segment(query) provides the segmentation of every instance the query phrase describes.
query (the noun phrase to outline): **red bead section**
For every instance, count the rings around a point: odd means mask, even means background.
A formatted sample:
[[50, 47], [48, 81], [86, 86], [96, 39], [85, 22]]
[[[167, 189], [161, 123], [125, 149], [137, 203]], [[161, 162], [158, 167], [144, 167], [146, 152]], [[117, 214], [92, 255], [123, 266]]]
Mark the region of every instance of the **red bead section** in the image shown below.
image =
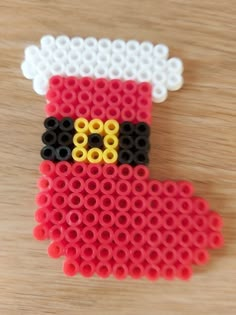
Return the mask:
[[74, 119], [78, 117], [83, 117], [89, 120], [97, 117], [103, 121], [110, 119], [115, 119], [120, 123], [124, 121], [129, 121], [135, 123], [142, 121], [151, 124], [151, 110], [152, 106], [151, 85], [145, 82], [139, 83], [130, 80], [126, 81], [122, 81], [118, 79], [109, 80], [101, 78], [97, 79], [86, 77], [80, 78], [72, 77], [52, 76], [49, 82], [49, 89], [46, 96], [48, 102], [45, 107], [45, 109], [47, 116], [53, 116], [59, 119], [63, 117], [70, 117]]
[[52, 241], [48, 248], [49, 257], [58, 258], [65, 255], [63, 270], [66, 275], [73, 276], [78, 273], [86, 277], [90, 277], [95, 274], [103, 278], [113, 275], [116, 279], [123, 279], [129, 276], [136, 279], [144, 277], [154, 281], [160, 277], [170, 280], [177, 278], [187, 280], [192, 276], [192, 264], [201, 265], [206, 264], [209, 259], [208, 249], [220, 248], [224, 243], [221, 231], [223, 223], [221, 217], [209, 208], [207, 201], [202, 198], [194, 196], [193, 186], [188, 182], [182, 181], [177, 182], [169, 180], [162, 182], [149, 178], [149, 169], [141, 164], [133, 168], [129, 165], [104, 165], [61, 162], [55, 163], [45, 160], [39, 165], [42, 176], [38, 181], [38, 187], [40, 191], [36, 197], [36, 201], [38, 208], [35, 213], [35, 218], [38, 223], [33, 232], [35, 238], [39, 240], [49, 239]]

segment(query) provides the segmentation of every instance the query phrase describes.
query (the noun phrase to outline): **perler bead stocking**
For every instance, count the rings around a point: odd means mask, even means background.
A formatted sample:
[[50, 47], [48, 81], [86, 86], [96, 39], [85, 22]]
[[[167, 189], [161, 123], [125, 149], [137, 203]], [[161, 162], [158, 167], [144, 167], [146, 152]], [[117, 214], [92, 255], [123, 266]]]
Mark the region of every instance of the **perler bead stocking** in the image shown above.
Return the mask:
[[209, 259], [209, 249], [215, 249], [223, 246], [222, 227], [222, 218], [215, 212], [211, 210], [207, 201], [194, 195], [194, 190], [192, 184], [183, 180], [177, 181], [167, 180], [162, 182], [150, 178], [148, 166], [149, 161], [150, 135], [152, 101], [161, 102], [167, 98], [167, 91], [177, 91], [183, 84], [183, 64], [179, 58], [168, 58], [169, 51], [167, 46], [160, 44], [154, 46], [149, 42], [140, 43], [134, 40], [130, 41], [88, 38], [84, 39], [78, 37], [70, 39], [66, 36], [53, 37], [48, 35], [41, 38], [41, 45], [27, 47], [25, 51], [25, 60], [22, 64], [22, 70], [25, 77], [33, 80], [33, 88], [38, 94], [45, 95], [47, 102], [45, 108], [46, 116], [42, 141], [40, 172], [41, 176], [38, 181], [39, 192], [36, 197], [37, 209], [34, 216], [38, 223], [33, 232], [34, 237], [39, 240], [51, 239], [47, 252], [51, 258], [64, 257], [63, 270], [66, 275], [73, 276], [79, 273], [87, 278], [95, 274], [104, 278], [112, 275], [119, 280], [130, 276], [136, 279], [144, 277], [154, 281], [160, 277], [170, 280], [177, 278], [188, 280], [192, 274], [192, 265], [204, 265]]

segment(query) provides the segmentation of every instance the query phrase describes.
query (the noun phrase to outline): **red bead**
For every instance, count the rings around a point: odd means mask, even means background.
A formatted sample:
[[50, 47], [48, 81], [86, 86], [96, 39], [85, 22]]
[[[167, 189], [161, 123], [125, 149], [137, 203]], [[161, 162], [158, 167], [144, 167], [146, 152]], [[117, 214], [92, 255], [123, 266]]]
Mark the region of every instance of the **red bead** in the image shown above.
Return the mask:
[[130, 80], [122, 82], [121, 80], [117, 79], [109, 80], [101, 78], [97, 79], [89, 78], [90, 77], [77, 78], [72, 76], [65, 78], [61, 76], [55, 76], [50, 79], [48, 93], [47, 91], [46, 97], [49, 102], [45, 107], [46, 115], [61, 118], [66, 116], [72, 118], [83, 117], [87, 119], [99, 118], [103, 121], [110, 119], [114, 119], [119, 122], [128, 121], [135, 123], [143, 121], [150, 124], [151, 120], [152, 97], [151, 94], [151, 84], [147, 83], [140, 83]]
[[[224, 243], [222, 232], [223, 221], [220, 215], [212, 210], [205, 199], [194, 196], [193, 185], [186, 181], [159, 180], [151, 179], [149, 169], [144, 165], [133, 166], [125, 164], [121, 165], [109, 164], [92, 164], [62, 161], [55, 163], [46, 160], [41, 163], [39, 168], [41, 175], [37, 182], [39, 192], [36, 197], [35, 219], [37, 223], [33, 231], [33, 236], [38, 240], [51, 239], [47, 254], [54, 259], [64, 256], [63, 270], [66, 275], [73, 276], [79, 273], [85, 277], [90, 277], [96, 274], [104, 279], [112, 275], [117, 279], [121, 280], [129, 276], [135, 279], [145, 277], [152, 281], [162, 277], [167, 280], [179, 279], [188, 280], [192, 275], [192, 264], [203, 265], [209, 261], [209, 249], [216, 249], [222, 247]], [[64, 117], [93, 119], [98, 118], [104, 122], [109, 119], [115, 119], [120, 123], [126, 121], [134, 123], [143, 122], [150, 124], [152, 103], [151, 96], [151, 85], [145, 82], [139, 83], [131, 80], [123, 82], [118, 79], [110, 80], [102, 79], [53, 76], [49, 82], [49, 89], [46, 95], [48, 102], [45, 108], [46, 114], [60, 119]]]
[[108, 165], [60, 162], [55, 164], [49, 161], [43, 161], [40, 166], [40, 171], [43, 176], [38, 180], [38, 186], [41, 191], [37, 196], [36, 200], [39, 207], [35, 213], [35, 218], [39, 225], [34, 228], [34, 238], [41, 240], [49, 238], [53, 241], [48, 248], [49, 256], [53, 258], [65, 256], [64, 272], [68, 275], [73, 275], [79, 272], [86, 277], [90, 277], [95, 273], [105, 278], [113, 274], [118, 280], [129, 276], [136, 279], [145, 276], [152, 281], [162, 276], [169, 281], [177, 277], [183, 280], [188, 280], [192, 274], [191, 264], [201, 265], [209, 262], [208, 248], [220, 248], [223, 244], [222, 230], [222, 219], [216, 212], [210, 211], [208, 203], [203, 199], [192, 196], [192, 188], [187, 182], [159, 181], [149, 179], [148, 167], [141, 165], [134, 167], [125, 164], [118, 166], [113, 164]]

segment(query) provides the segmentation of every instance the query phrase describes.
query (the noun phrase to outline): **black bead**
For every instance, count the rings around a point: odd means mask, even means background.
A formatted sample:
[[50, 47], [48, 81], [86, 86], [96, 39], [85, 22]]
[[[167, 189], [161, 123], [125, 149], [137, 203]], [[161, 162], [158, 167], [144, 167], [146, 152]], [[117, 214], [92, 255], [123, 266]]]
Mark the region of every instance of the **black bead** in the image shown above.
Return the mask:
[[57, 135], [55, 131], [47, 130], [47, 131], [43, 133], [42, 138], [42, 142], [46, 145], [55, 145], [57, 141]]
[[57, 160], [62, 161], [66, 161], [71, 159], [71, 149], [69, 147], [65, 146], [61, 146], [56, 149], [56, 156]]
[[119, 146], [122, 150], [123, 149], [129, 150], [133, 148], [134, 144], [134, 138], [131, 136], [122, 135], [121, 137], [120, 135], [119, 142]]
[[94, 134], [90, 134], [88, 137], [88, 144], [90, 148], [96, 147], [97, 148], [102, 148], [103, 144], [103, 139], [101, 135], [96, 133], [92, 133]]
[[61, 132], [60, 134], [59, 132], [58, 138], [57, 140], [59, 145], [64, 146], [69, 146], [71, 145], [73, 141], [72, 139], [72, 135], [68, 132]]
[[56, 152], [54, 147], [50, 146], [44, 146], [41, 150], [41, 157], [45, 160], [49, 160], [54, 161], [56, 157]]
[[133, 134], [135, 129], [135, 127], [133, 123], [129, 122], [124, 122], [120, 124], [120, 129], [119, 131], [120, 135], [126, 135], [128, 136]]
[[132, 151], [128, 150], [120, 150], [118, 156], [118, 162], [121, 164], [131, 164], [133, 163], [133, 159], [134, 157]]
[[49, 117], [47, 117], [44, 121], [44, 125], [47, 130], [56, 131], [58, 129], [59, 125], [59, 121], [57, 120], [58, 119], [52, 116]]
[[137, 165], [141, 164], [146, 165], [149, 163], [148, 153], [144, 151], [136, 151], [134, 155], [134, 164]]
[[60, 122], [59, 128], [60, 126], [61, 131], [67, 131], [65, 132], [73, 131], [74, 129], [74, 120], [72, 118], [68, 117], [64, 117]]
[[150, 149], [150, 145], [149, 140], [147, 136], [138, 136], [135, 140], [134, 142], [135, 150], [148, 151]]
[[143, 136], [149, 136], [150, 134], [150, 127], [147, 123], [143, 122], [140, 122], [136, 124], [135, 127], [135, 131], [136, 135]]

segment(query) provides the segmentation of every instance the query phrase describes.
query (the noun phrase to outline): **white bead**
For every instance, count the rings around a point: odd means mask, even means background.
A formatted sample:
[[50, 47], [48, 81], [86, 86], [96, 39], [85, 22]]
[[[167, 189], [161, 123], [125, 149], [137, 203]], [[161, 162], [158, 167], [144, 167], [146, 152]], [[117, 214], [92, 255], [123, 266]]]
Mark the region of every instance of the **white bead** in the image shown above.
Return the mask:
[[25, 60], [24, 60], [21, 65], [21, 69], [24, 76], [24, 77], [28, 79], [32, 79], [36, 76], [37, 72], [34, 65], [31, 64]]
[[126, 47], [126, 53], [129, 54], [133, 54], [138, 55], [140, 46], [140, 43], [138, 41], [134, 40], [129, 40], [128, 42], [127, 40]]
[[94, 67], [92, 65], [88, 64], [81, 64], [79, 70], [79, 74], [81, 77], [86, 76], [93, 77], [94, 71]]
[[59, 35], [61, 36], [56, 37], [55, 44], [56, 42], [56, 46], [60, 49], [67, 50], [70, 48], [70, 40], [68, 36], [64, 35]]
[[40, 95], [45, 95], [47, 93], [48, 87], [48, 78], [42, 75], [38, 75], [34, 78], [33, 83], [33, 88], [36, 93]]
[[54, 53], [53, 54], [53, 60], [59, 63], [61, 63], [66, 64], [68, 61], [68, 55], [66, 51], [62, 49], [56, 49]]
[[36, 57], [38, 57], [40, 54], [39, 48], [37, 46], [33, 45], [26, 47], [25, 52], [24, 50], [25, 58], [28, 62], [29, 61]]
[[126, 44], [124, 40], [118, 39], [116, 41], [115, 39], [112, 43], [112, 52], [115, 53], [120, 53], [125, 52], [126, 48]]
[[122, 76], [122, 70], [119, 66], [111, 65], [111, 66], [108, 70], [108, 78], [110, 79], [114, 79], [121, 78]]
[[65, 74], [68, 76], [78, 76], [79, 74], [79, 65], [73, 62], [74, 63], [68, 63], [65, 68]]
[[28, 62], [36, 69], [38, 63], [39, 63], [45, 59], [42, 59], [40, 55], [33, 57], [29, 60], [26, 62]]
[[67, 52], [65, 50], [57, 48], [54, 52], [53, 57], [55, 61], [61, 61], [59, 60], [63, 59], [67, 57]]
[[154, 47], [153, 52], [153, 57], [157, 59], [167, 59], [169, 55], [169, 50], [168, 46], [167, 46], [163, 44], [158, 44]]
[[117, 54], [113, 54], [111, 57], [111, 65], [116, 67], [120, 67], [123, 68], [125, 64], [125, 56], [122, 54], [115, 53]]
[[40, 53], [41, 55], [42, 51], [46, 53], [42, 53], [44, 54], [47, 54], [47, 51], [51, 56], [52, 59], [54, 52], [58, 49], [55, 45], [53, 46], [41, 48]]
[[168, 72], [172, 72], [180, 74], [184, 73], [183, 72], [183, 63], [181, 59], [174, 57], [172, 58], [170, 58], [167, 62], [167, 68]]
[[50, 66], [48, 62], [46, 61], [42, 61], [38, 63], [36, 67], [37, 73], [43, 75], [47, 76], [47, 78], [50, 73]]
[[126, 63], [126, 67], [135, 67], [135, 68], [137, 67], [139, 63], [139, 59], [138, 56], [134, 55], [128, 55], [125, 59]]
[[153, 103], [154, 102], [159, 103], [163, 102], [167, 99], [168, 93], [167, 88], [163, 85], [159, 84], [159, 85], [154, 86], [152, 92]]
[[137, 70], [133, 67], [125, 67], [123, 71], [123, 79], [126, 80], [136, 80], [137, 78]]
[[84, 41], [84, 43], [85, 49], [97, 51], [97, 45], [98, 47], [97, 39], [93, 37], [87, 37]]
[[153, 62], [153, 67], [155, 70], [153, 71], [157, 71], [162, 72], [166, 71], [167, 67], [167, 63], [166, 60], [162, 59], [155, 59]]
[[151, 56], [147, 55], [142, 55], [139, 60], [139, 68], [143, 68], [145, 67], [149, 68], [152, 67], [153, 63], [153, 58]]
[[173, 91], [180, 89], [183, 84], [183, 62], [178, 58], [171, 58], [167, 60], [169, 53], [169, 48], [165, 45], [160, 43], [154, 46], [151, 42], [147, 41], [140, 43], [136, 40], [130, 40], [126, 42], [120, 38], [112, 41], [108, 38], [102, 38], [98, 40], [94, 37], [88, 37], [84, 39], [80, 37], [75, 37], [71, 39], [67, 36], [61, 35], [55, 38], [51, 35], [45, 35], [40, 39], [41, 49], [33, 44], [25, 49], [25, 59], [21, 65], [21, 69], [25, 77], [29, 79], [34, 79], [33, 85], [38, 94], [46, 93], [45, 88], [47, 79], [52, 75], [81, 76], [102, 77], [110, 79], [118, 78], [126, 80], [134, 80], [140, 82], [150, 82], [153, 86], [153, 99], [158, 102], [164, 101], [167, 97], [168, 90]]
[[52, 62], [54, 63], [50, 64], [50, 72], [54, 75], [64, 75], [65, 71], [65, 65], [63, 63], [57, 62]]
[[46, 35], [42, 37], [41, 38], [40, 40], [41, 48], [45, 49], [43, 48], [47, 49], [53, 46], [55, 46], [55, 38], [51, 35]]
[[111, 51], [112, 45], [112, 43], [110, 39], [106, 38], [103, 38], [99, 40], [98, 43], [98, 51], [102, 51], [107, 53]]
[[110, 64], [111, 54], [103, 52], [99, 52], [96, 56], [96, 60], [97, 64], [106, 64], [108, 67]]
[[151, 81], [152, 75], [151, 71], [147, 68], [143, 67], [143, 68], [138, 69], [137, 76], [137, 81], [140, 82], [147, 82]]
[[78, 65], [80, 64], [82, 59], [82, 55], [81, 52], [80, 52], [76, 50], [70, 50], [68, 53], [68, 63], [74, 63]]
[[87, 64], [88, 64], [94, 67], [96, 64], [96, 53], [94, 51], [90, 50], [85, 50], [82, 55], [82, 63]]
[[84, 48], [84, 42], [83, 38], [79, 37], [75, 37], [71, 39], [70, 44], [70, 48], [76, 50], [82, 51]]
[[153, 48], [153, 44], [151, 42], [145, 41], [141, 43], [140, 46], [139, 51], [141, 55], [144, 54], [152, 54]]
[[95, 66], [94, 71], [94, 77], [97, 78], [107, 78], [108, 76], [108, 67], [103, 64], [99, 64]]
[[167, 80], [167, 76], [165, 72], [161, 72], [157, 71], [158, 72], [154, 72], [152, 76], [152, 82], [154, 86], [158, 85], [159, 84], [166, 85]]
[[167, 79], [167, 89], [170, 91], [174, 91], [178, 90], [182, 87], [183, 83], [183, 78], [181, 74], [175, 73], [169, 73]]
[[48, 61], [46, 62], [50, 62], [51, 59], [52, 61], [52, 51], [51, 51], [48, 49], [41, 49], [39, 55], [40, 53], [40, 58], [41, 56], [42, 60]]

